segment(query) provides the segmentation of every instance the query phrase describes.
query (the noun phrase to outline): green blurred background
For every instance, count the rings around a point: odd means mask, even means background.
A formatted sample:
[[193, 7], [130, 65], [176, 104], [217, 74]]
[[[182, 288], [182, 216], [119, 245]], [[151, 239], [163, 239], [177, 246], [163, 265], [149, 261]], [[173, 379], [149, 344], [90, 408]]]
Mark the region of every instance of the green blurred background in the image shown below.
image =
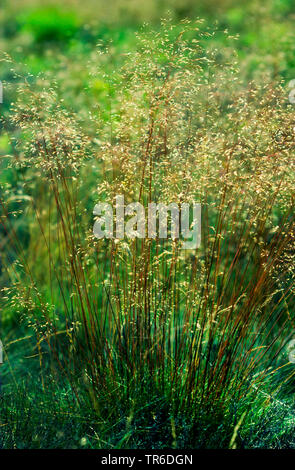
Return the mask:
[[100, 0], [86, 0], [82, 2], [67, 0], [61, 3], [56, 1], [20, 0], [13, 2], [2, 0], [0, 18], [0, 50], [5, 51], [21, 62], [26, 62], [31, 73], [38, 73], [59, 59], [58, 54], [65, 53], [75, 55], [76, 62], [81, 62], [81, 53], [86, 53], [95, 46], [100, 39], [111, 38], [115, 47], [131, 50], [134, 31], [146, 21], [154, 26], [160, 24], [162, 18], [170, 15], [176, 22], [184, 18], [204, 18], [208, 26], [213, 26], [217, 20], [220, 29], [227, 29], [234, 35], [239, 35], [237, 46], [244, 65], [250, 75], [267, 68], [272, 70], [274, 74], [279, 73], [286, 78], [295, 73], [293, 30], [295, 7], [294, 0], [266, 0], [262, 2], [255, 0], [244, 1], [240, 0], [115, 0], [108, 2]]

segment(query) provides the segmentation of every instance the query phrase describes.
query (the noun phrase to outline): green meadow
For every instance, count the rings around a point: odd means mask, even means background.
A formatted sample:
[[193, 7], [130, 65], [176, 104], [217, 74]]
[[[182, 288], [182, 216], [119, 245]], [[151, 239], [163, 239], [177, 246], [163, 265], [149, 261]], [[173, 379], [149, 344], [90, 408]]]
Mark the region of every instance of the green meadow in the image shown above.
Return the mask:
[[[128, 449], [263, 448], [271, 449], [294, 448], [295, 324], [295, 217], [295, 102], [291, 80], [295, 79], [295, 6], [293, 0], [147, 0], [79, 1], [2, 0], [0, 12], [0, 77], [3, 87], [3, 101], [0, 105], [0, 299], [2, 355], [0, 403], [0, 449], [44, 448]], [[93, 209], [98, 202], [113, 205], [117, 195], [123, 195], [126, 205], [137, 201], [147, 210], [149, 203], [201, 204], [201, 245], [184, 250], [180, 239], [153, 237], [96, 238], [92, 230], [96, 219]]]

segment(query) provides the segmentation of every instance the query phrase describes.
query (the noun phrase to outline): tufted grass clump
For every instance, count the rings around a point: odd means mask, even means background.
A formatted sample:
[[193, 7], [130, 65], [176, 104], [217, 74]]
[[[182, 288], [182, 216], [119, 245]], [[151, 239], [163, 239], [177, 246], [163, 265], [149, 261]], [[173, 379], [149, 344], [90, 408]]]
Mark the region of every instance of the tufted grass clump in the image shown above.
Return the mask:
[[[120, 446], [136, 445], [157, 440], [159, 427], [166, 428], [161, 440], [177, 447], [178, 430], [182, 428], [181, 442], [194, 446], [229, 446], [237, 422], [245, 411], [244, 402], [248, 397], [250, 403], [266, 386], [269, 394], [277, 394], [293, 374], [284, 348], [292, 332], [294, 231], [294, 114], [280, 84], [250, 84], [245, 88], [239, 77], [232, 38], [225, 38], [228, 44], [222, 51], [206, 46], [207, 33], [200, 22], [183, 21], [180, 27], [164, 21], [160, 32], [139, 33], [137, 53], [124, 57], [120, 73], [105, 77], [101, 64], [109, 49], [102, 43], [96, 63], [91, 64], [92, 74], [108, 83], [109, 100], [94, 104], [88, 123], [82, 123], [58, 100], [55, 88], [34, 89], [26, 83], [21, 87], [10, 122], [18, 132], [10, 164], [19, 174], [19, 188], [3, 187], [1, 194], [1, 226], [9, 245], [4, 263], [6, 271], [5, 303], [31, 329], [39, 364], [41, 385], [46, 390], [48, 375], [69, 389], [77, 406], [87, 406], [103, 422], [119, 422]], [[198, 201], [202, 204], [202, 244], [194, 250], [182, 250], [179, 240], [150, 239], [96, 240], [92, 234], [94, 204], [101, 201], [113, 204], [117, 195], [124, 195], [126, 203], [138, 201], [146, 207], [149, 202], [177, 203]], [[28, 219], [26, 243], [19, 237], [18, 220], [25, 215]], [[225, 429], [221, 442], [212, 437], [222, 423]]]

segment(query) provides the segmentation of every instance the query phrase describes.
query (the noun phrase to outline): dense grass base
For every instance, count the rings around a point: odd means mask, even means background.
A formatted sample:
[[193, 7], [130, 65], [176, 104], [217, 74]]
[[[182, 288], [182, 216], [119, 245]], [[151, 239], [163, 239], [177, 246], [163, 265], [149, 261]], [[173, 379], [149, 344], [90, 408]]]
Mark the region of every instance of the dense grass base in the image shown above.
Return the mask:
[[234, 403], [226, 414], [220, 413], [215, 409], [204, 409], [193, 423], [188, 416], [177, 414], [173, 416], [168, 402], [162, 397], [151, 397], [149, 403], [143, 403], [136, 409], [130, 399], [130, 406], [124, 406], [118, 401], [114, 404], [112, 412], [99, 417], [97, 413], [91, 412], [87, 404], [78, 404], [71, 391], [59, 387], [50, 379], [45, 390], [38, 381], [20, 384], [16, 387], [9, 386], [2, 390], [0, 402], [1, 409], [0, 448], [65, 449], [85, 448], [104, 449], [119, 449], [212, 448], [295, 448], [294, 427], [294, 407], [291, 400], [285, 402], [273, 399], [267, 403], [264, 396], [259, 396], [250, 403], [242, 403], [237, 407]]

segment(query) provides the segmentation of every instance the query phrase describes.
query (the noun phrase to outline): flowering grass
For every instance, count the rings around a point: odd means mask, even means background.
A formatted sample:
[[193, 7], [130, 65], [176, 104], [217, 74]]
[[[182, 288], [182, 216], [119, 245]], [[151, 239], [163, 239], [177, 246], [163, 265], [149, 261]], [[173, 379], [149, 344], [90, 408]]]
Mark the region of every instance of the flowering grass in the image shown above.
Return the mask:
[[[236, 57], [234, 39], [223, 32], [222, 49], [212, 47], [217, 33], [207, 30], [201, 21], [191, 22], [186, 20], [176, 26], [165, 20], [159, 32], [143, 29], [137, 36], [136, 53], [120, 56], [120, 66], [112, 73], [106, 73], [104, 67], [111, 53], [110, 46], [102, 41], [89, 67], [91, 79], [103, 92], [83, 116], [69, 109], [59, 97], [58, 84], [48, 86], [48, 78], [41, 78], [33, 85], [27, 80], [21, 84], [7, 124], [13, 131], [13, 152], [4, 162], [5, 171], [17, 172], [17, 185], [4, 181], [1, 187], [1, 230], [6, 246], [2, 259], [4, 276], [2, 283], [3, 322], [9, 324], [11, 317], [24, 328], [25, 337], [8, 341], [4, 381], [15, 379], [15, 389], [3, 395], [3, 447], [27, 446], [30, 440], [35, 447], [78, 446], [127, 448], [132, 447], [231, 447], [259, 445], [264, 440], [256, 429], [283, 394], [289, 394], [294, 372], [285, 349], [292, 336], [294, 295], [294, 113], [281, 82], [243, 84]], [[149, 202], [200, 202], [202, 206], [202, 244], [194, 250], [182, 250], [178, 241], [155, 239], [96, 240], [93, 235], [93, 207], [98, 202], [113, 202], [117, 194], [124, 195], [126, 203], [139, 200], [146, 208]], [[30, 373], [36, 382], [29, 397], [25, 392], [27, 385], [24, 369], [28, 361], [33, 364]], [[19, 343], [27, 350], [26, 360], [15, 366]]]

